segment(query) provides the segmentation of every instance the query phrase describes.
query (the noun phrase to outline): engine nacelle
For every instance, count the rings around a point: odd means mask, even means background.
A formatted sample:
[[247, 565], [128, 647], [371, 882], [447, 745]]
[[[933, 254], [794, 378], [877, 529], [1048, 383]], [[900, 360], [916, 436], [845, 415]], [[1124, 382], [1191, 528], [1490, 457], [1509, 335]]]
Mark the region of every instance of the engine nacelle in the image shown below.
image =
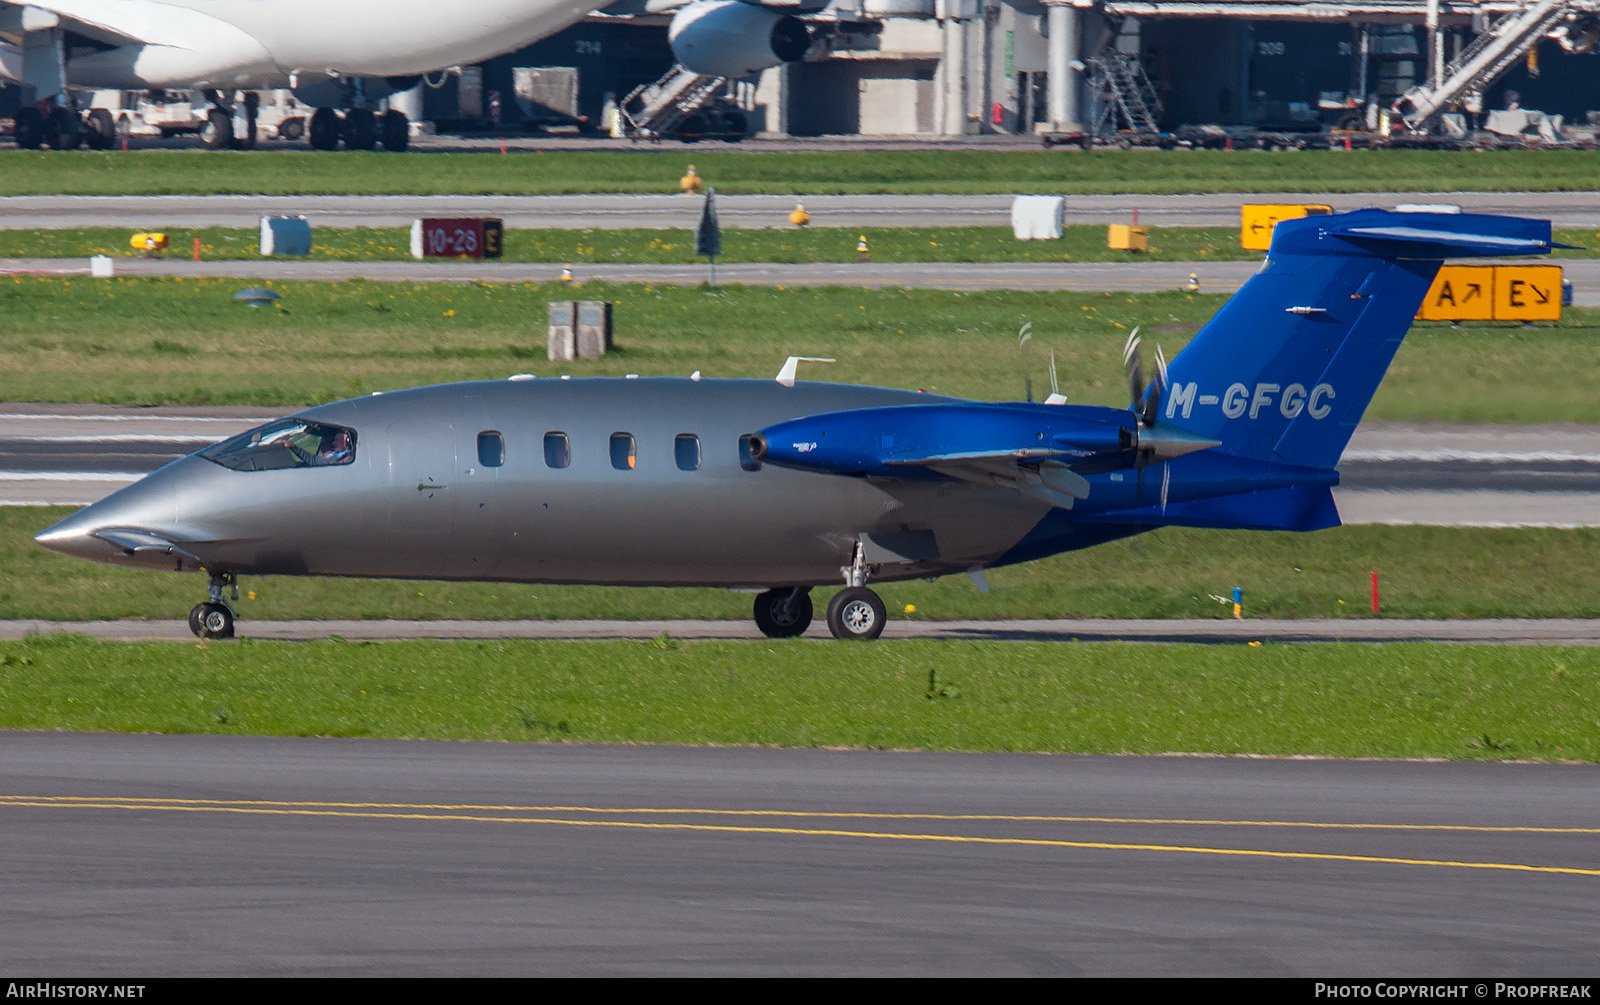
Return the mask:
[[675, 14], [669, 29], [669, 40], [677, 60], [692, 71], [707, 75], [738, 78], [781, 63], [801, 60], [810, 45], [810, 32], [799, 18], [738, 0], [697, 0]]
[[1070, 411], [1051, 405], [973, 403], [890, 406], [825, 413], [785, 421], [762, 429], [752, 437], [751, 452], [755, 459], [795, 469], [850, 476], [883, 476], [908, 479], [945, 477], [927, 466], [930, 460], [1010, 456], [1019, 461], [1053, 461], [1086, 471], [1113, 470], [1138, 464], [1136, 418], [1127, 410], [1077, 405]]

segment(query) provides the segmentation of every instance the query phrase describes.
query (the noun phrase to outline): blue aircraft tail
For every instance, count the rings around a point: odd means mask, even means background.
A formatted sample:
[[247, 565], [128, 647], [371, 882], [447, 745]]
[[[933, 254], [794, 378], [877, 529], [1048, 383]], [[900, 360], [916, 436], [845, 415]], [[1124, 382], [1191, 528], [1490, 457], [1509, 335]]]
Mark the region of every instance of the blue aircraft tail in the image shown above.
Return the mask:
[[1266, 263], [1171, 363], [1160, 418], [1196, 435], [1220, 441], [1219, 452], [1322, 469], [1335, 466], [1418, 310], [1444, 258], [1544, 254], [1552, 249], [1551, 224], [1544, 220], [1464, 214], [1406, 213], [1366, 209], [1344, 214], [1285, 221], [1277, 224]]

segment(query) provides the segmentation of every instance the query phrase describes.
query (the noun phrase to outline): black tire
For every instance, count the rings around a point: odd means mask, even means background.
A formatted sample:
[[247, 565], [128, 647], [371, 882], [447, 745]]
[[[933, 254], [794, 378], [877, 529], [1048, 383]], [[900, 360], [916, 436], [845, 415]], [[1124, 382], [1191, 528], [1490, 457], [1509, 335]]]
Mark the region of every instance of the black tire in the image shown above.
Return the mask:
[[758, 594], [754, 602], [754, 619], [757, 626], [766, 636], [774, 638], [796, 637], [804, 634], [813, 621], [814, 610], [809, 590], [805, 589], [775, 588]]
[[696, 111], [685, 118], [675, 130], [677, 140], [686, 143], [698, 142], [714, 131], [709, 116], [705, 111]]
[[59, 151], [74, 150], [81, 144], [82, 120], [77, 113], [68, 108], [56, 107], [52, 111], [46, 124], [45, 133], [46, 142], [54, 149]]
[[290, 141], [298, 140], [305, 135], [306, 125], [304, 118], [296, 117], [282, 121], [277, 128], [277, 138]]
[[206, 120], [200, 131], [200, 137], [203, 147], [208, 150], [231, 148], [234, 134], [232, 115], [218, 108], [213, 108], [207, 114]]
[[190, 613], [190, 626], [197, 636], [203, 639], [220, 639], [233, 638], [235, 629], [233, 612], [224, 604], [208, 602], [196, 606]]
[[313, 149], [331, 151], [337, 148], [342, 130], [342, 124], [337, 112], [327, 108], [317, 108], [311, 116], [309, 127], [309, 142]]
[[251, 150], [255, 148], [258, 137], [257, 120], [252, 117], [246, 119], [243, 135], [237, 134], [233, 137], [232, 148], [242, 150]]
[[874, 591], [864, 587], [849, 587], [834, 595], [827, 608], [827, 622], [831, 633], [836, 639], [865, 641], [878, 638], [884, 629], [886, 621], [886, 609], [882, 601]]
[[370, 109], [351, 109], [345, 113], [342, 137], [347, 149], [367, 151], [376, 148], [378, 136], [378, 127], [376, 117]]
[[391, 109], [384, 114], [379, 124], [380, 141], [385, 150], [392, 152], [405, 152], [409, 146], [409, 121], [406, 115], [400, 111]]
[[86, 113], [84, 134], [91, 149], [100, 150], [111, 149], [116, 140], [116, 123], [110, 111], [102, 108], [94, 108]]
[[719, 125], [722, 137], [727, 142], [741, 142], [748, 133], [748, 118], [742, 110], [734, 108], [722, 110]]
[[43, 144], [44, 120], [36, 108], [24, 107], [18, 111], [15, 118], [14, 137], [17, 146], [22, 149], [37, 149]]

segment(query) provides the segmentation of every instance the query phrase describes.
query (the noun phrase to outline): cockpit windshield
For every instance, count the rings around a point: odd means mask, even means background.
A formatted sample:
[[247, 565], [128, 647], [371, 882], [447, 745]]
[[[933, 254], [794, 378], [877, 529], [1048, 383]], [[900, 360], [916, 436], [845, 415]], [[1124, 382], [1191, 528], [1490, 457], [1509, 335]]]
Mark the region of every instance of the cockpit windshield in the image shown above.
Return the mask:
[[285, 418], [246, 432], [201, 451], [200, 456], [233, 470], [246, 471], [277, 470], [293, 468], [346, 465], [354, 462], [357, 432], [350, 428], [292, 418]]

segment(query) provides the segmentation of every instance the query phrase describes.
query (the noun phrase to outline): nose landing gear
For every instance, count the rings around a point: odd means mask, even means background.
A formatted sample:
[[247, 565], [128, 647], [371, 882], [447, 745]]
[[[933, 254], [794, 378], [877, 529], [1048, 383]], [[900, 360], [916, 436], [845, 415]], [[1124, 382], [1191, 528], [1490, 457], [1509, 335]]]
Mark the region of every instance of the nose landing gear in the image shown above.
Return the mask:
[[194, 634], [203, 639], [224, 639], [234, 637], [235, 612], [224, 602], [223, 591], [225, 587], [231, 588], [231, 600], [238, 601], [237, 577], [235, 573], [213, 572], [210, 577], [208, 601], [196, 605], [189, 614], [188, 623]]
[[880, 597], [865, 585], [869, 573], [877, 570], [866, 563], [863, 548], [859, 540], [855, 547], [851, 564], [839, 569], [846, 582], [846, 588], [835, 594], [828, 604], [826, 618], [831, 633], [835, 639], [868, 641], [880, 637], [886, 622], [886, 609]]
[[886, 609], [881, 599], [873, 590], [863, 587], [846, 587], [833, 596], [827, 608], [827, 622], [831, 633], [836, 639], [865, 641], [879, 638], [886, 624]]

